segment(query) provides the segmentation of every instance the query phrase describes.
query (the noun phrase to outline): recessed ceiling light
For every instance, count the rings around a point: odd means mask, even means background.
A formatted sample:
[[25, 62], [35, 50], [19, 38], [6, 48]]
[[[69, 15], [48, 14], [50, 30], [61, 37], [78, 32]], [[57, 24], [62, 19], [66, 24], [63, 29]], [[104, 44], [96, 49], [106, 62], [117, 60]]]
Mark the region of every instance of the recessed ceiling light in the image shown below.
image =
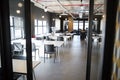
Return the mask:
[[46, 6], [44, 10], [46, 13], [48, 11]]
[[19, 14], [20, 14], [20, 10], [16, 10], [16, 13]]
[[22, 7], [23, 5], [20, 1], [18, 4], [18, 7]]
[[44, 16], [41, 17], [44, 18]]
[[59, 15], [59, 19], [60, 18], [63, 16]]

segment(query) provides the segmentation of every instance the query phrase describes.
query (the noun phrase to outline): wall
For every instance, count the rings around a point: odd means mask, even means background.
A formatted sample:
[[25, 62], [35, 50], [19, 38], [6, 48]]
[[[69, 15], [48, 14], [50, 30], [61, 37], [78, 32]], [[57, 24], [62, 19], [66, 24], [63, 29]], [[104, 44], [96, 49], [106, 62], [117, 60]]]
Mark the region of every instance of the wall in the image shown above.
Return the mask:
[[116, 23], [116, 31], [115, 36], [116, 34], [115, 39], [114, 49], [113, 56], [113, 67], [112, 76], [112, 80], [120, 80], [120, 0], [119, 0], [119, 4], [117, 10]]
[[[42, 20], [46, 20], [47, 22], [47, 27], [50, 27], [52, 23], [50, 22], [51, 20], [51, 16], [50, 18], [51, 14], [52, 13], [46, 12], [44, 12], [44, 10], [39, 8], [33, 5], [35, 4], [31, 3], [31, 28], [32, 32], [31, 30], [31, 35], [34, 36], [34, 30], [35, 32], [34, 27], [34, 19]], [[44, 19], [42, 19], [42, 16], [44, 16]]]
[[72, 17], [68, 17], [68, 22], [69, 20], [68, 25], [68, 32], [72, 32], [73, 30], [73, 21]]
[[116, 14], [117, 8], [118, 0], [111, 1], [111, 2], [110, 4], [109, 0], [105, 0], [105, 35], [104, 39], [103, 54], [103, 59], [102, 74], [102, 79], [100, 80], [111, 80], [112, 68], [113, 62], [112, 64], [113, 54], [114, 41], [115, 37], [115, 32], [116, 18]]

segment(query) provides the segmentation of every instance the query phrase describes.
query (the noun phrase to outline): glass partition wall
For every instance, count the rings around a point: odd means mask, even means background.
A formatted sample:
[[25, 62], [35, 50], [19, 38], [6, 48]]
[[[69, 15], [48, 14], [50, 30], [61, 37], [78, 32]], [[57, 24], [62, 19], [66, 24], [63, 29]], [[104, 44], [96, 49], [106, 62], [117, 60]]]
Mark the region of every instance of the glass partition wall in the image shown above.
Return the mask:
[[[0, 69], [1, 69], [1, 49], [0, 49]], [[1, 47], [0, 47], [1, 48]]]
[[[11, 48], [12, 58], [13, 74], [13, 78], [15, 78], [15, 80], [19, 79], [22, 80], [33, 80], [31, 74], [33, 70], [31, 70], [32, 68], [32, 61], [30, 61], [32, 57], [30, 56], [31, 50], [31, 45], [32, 47], [30, 40], [31, 42], [30, 38], [31, 40], [31, 34], [27, 34], [31, 32], [29, 31], [31, 30], [27, 29], [29, 24], [29, 28], [31, 23], [28, 21], [30, 21], [30, 16], [29, 17], [27, 16], [25, 15], [30, 15], [29, 9], [30, 9], [30, 4], [29, 0], [23, 1], [25, 0], [9, 0], [9, 5], [10, 17], [9, 15], [10, 23], [10, 27], [11, 43]], [[28, 63], [28, 59], [29, 61], [31, 63]], [[28, 9], [28, 12], [25, 10]], [[29, 20], [27, 20], [28, 18], [29, 18]], [[29, 72], [28, 70], [29, 68]]]

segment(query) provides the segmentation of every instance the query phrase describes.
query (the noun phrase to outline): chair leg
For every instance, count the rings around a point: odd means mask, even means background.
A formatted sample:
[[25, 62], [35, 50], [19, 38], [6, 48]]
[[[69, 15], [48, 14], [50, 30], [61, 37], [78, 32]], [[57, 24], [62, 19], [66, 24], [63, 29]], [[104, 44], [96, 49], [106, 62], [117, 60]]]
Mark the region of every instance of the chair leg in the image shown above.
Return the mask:
[[34, 70], [33, 69], [33, 74], [34, 80], [36, 80], [36, 78]]
[[40, 59], [39, 49], [38, 50], [38, 55]]
[[54, 64], [55, 62], [56, 56], [56, 52], [54, 55]]
[[45, 52], [44, 54], [44, 64], [45, 62]]
[[35, 61], [36, 59], [36, 49], [35, 51]]

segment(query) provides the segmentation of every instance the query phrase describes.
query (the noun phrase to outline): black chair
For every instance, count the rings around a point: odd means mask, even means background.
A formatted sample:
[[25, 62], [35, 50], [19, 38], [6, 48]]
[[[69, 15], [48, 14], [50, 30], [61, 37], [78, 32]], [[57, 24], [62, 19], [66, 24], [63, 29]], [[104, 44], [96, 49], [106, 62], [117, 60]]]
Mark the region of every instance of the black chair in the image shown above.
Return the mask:
[[36, 60], [36, 51], [38, 51], [38, 56], [39, 54], [39, 48], [36, 48], [36, 47], [35, 43], [32, 43], [32, 52], [34, 52], [35, 54], [35, 58]]
[[64, 38], [62, 36], [58, 36], [57, 39], [57, 41], [64, 41]]
[[56, 51], [54, 45], [50, 44], [52, 45], [44, 45], [44, 63], [45, 61], [45, 54], [54, 54], [54, 61], [55, 63], [56, 55]]
[[22, 74], [14, 73], [13, 74], [13, 80], [17, 80], [22, 76], [24, 76]]
[[21, 43], [13, 43], [13, 45], [11, 47], [13, 51], [13, 55], [19, 55], [17, 56], [22, 55], [23, 55], [24, 47]]
[[48, 37], [50, 36], [45, 36], [46, 41], [47, 40], [52, 40]]
[[102, 40], [102, 38], [100, 36], [98, 39], [98, 42], [101, 42]]

